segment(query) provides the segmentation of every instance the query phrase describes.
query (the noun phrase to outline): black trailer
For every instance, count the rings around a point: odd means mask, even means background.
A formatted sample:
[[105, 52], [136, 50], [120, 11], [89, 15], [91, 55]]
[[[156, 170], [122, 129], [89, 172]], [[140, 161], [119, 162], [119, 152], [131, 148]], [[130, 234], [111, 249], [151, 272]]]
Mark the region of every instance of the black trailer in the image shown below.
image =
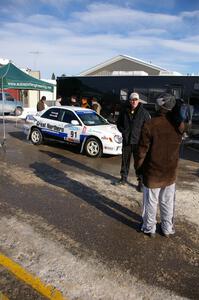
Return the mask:
[[151, 114], [153, 114], [155, 101], [159, 95], [165, 92], [172, 93], [177, 98], [183, 98], [185, 102], [191, 105], [193, 114], [193, 129], [199, 128], [199, 76], [93, 76], [77, 77], [57, 77], [57, 94], [61, 96], [63, 100], [63, 104], [67, 105], [69, 100], [72, 95], [75, 95], [80, 101], [82, 97], [86, 97], [90, 99], [95, 96], [99, 101], [102, 107], [102, 115], [114, 122], [116, 118], [121, 105], [121, 104], [127, 100], [130, 93], [135, 92], [139, 93], [141, 99], [145, 102], [145, 106]]

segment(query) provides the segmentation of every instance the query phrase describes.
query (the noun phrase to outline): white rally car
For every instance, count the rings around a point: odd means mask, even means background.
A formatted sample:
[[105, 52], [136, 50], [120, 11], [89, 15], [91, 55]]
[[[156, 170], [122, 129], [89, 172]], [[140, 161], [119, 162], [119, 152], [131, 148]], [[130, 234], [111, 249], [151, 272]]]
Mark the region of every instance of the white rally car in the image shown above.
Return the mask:
[[93, 157], [99, 157], [103, 154], [120, 155], [122, 150], [122, 135], [117, 129], [116, 125], [111, 124], [105, 119], [94, 111], [90, 109], [81, 108], [81, 107], [68, 106], [54, 107], [54, 106], [47, 109], [42, 113], [31, 117], [31, 122], [24, 125], [24, 131], [27, 136], [27, 138], [31, 140], [33, 144], [38, 145], [42, 143], [45, 138], [51, 139], [77, 145], [81, 145], [81, 152], [85, 151], [88, 156]]

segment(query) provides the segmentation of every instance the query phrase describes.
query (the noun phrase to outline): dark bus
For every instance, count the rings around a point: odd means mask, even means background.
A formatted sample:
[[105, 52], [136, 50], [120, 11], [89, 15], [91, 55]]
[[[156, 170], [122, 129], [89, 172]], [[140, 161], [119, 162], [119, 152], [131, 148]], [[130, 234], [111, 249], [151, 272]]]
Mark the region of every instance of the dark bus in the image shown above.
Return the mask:
[[159, 95], [165, 92], [172, 93], [175, 97], [183, 100], [190, 105], [192, 113], [192, 125], [191, 134], [199, 134], [199, 76], [95, 76], [77, 77], [57, 77], [57, 94], [61, 96], [63, 100], [62, 104], [67, 105], [69, 100], [72, 95], [75, 95], [79, 100], [83, 97], [85, 97], [89, 100], [93, 97], [97, 98], [102, 107], [101, 114], [111, 122], [115, 122], [119, 111], [122, 104], [127, 100], [130, 93], [135, 92], [139, 93], [140, 97], [145, 104], [144, 105], [153, 116], [154, 112], [155, 101]]

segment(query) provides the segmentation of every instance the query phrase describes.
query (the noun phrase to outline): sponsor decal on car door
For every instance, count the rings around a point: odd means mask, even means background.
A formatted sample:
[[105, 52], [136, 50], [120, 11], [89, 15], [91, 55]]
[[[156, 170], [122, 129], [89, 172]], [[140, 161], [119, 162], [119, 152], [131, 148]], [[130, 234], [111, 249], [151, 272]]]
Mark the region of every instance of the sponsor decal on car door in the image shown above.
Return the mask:
[[37, 122], [37, 126], [40, 127], [43, 133], [50, 138], [58, 139], [63, 140], [61, 139], [65, 139], [66, 135], [64, 132], [64, 127], [62, 122], [54, 120], [44, 119], [42, 120]]

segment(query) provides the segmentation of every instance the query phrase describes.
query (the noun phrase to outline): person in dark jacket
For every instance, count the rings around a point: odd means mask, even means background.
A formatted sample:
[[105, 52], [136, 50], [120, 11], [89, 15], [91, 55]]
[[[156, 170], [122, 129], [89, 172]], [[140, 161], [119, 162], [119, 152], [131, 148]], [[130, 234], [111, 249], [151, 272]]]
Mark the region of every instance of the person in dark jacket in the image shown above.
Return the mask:
[[175, 119], [172, 110], [176, 102], [175, 97], [169, 94], [165, 94], [156, 99], [158, 112], [157, 116], [146, 122], [143, 127], [138, 148], [137, 156], [135, 162], [135, 167], [138, 174], [142, 174], [143, 178], [144, 191], [143, 196], [143, 211], [142, 216], [143, 218], [142, 231], [152, 237], [155, 237], [156, 227], [156, 216], [158, 201], [160, 206], [161, 227], [163, 235], [167, 237], [175, 232], [174, 227], [175, 182], [176, 178], [176, 173], [179, 156], [179, 150], [181, 142], [183, 130], [183, 122], [179, 124], [178, 120]]
[[[121, 179], [115, 185], [123, 185], [127, 183], [127, 179], [129, 171], [130, 164], [132, 153], [135, 160], [136, 154], [141, 131], [143, 125], [146, 121], [150, 119], [150, 115], [143, 107], [141, 103], [139, 98], [139, 94], [135, 93], [130, 93], [129, 100], [120, 111], [117, 122], [117, 126], [118, 130], [122, 133], [123, 141], [122, 153], [121, 172], [120, 170]], [[138, 190], [141, 191], [141, 187], [142, 185], [141, 181], [141, 177], [136, 174], [138, 181]]]
[[43, 111], [46, 107], [47, 109], [46, 101], [46, 97], [44, 96], [43, 95], [37, 104], [37, 109], [38, 113], [39, 111]]

